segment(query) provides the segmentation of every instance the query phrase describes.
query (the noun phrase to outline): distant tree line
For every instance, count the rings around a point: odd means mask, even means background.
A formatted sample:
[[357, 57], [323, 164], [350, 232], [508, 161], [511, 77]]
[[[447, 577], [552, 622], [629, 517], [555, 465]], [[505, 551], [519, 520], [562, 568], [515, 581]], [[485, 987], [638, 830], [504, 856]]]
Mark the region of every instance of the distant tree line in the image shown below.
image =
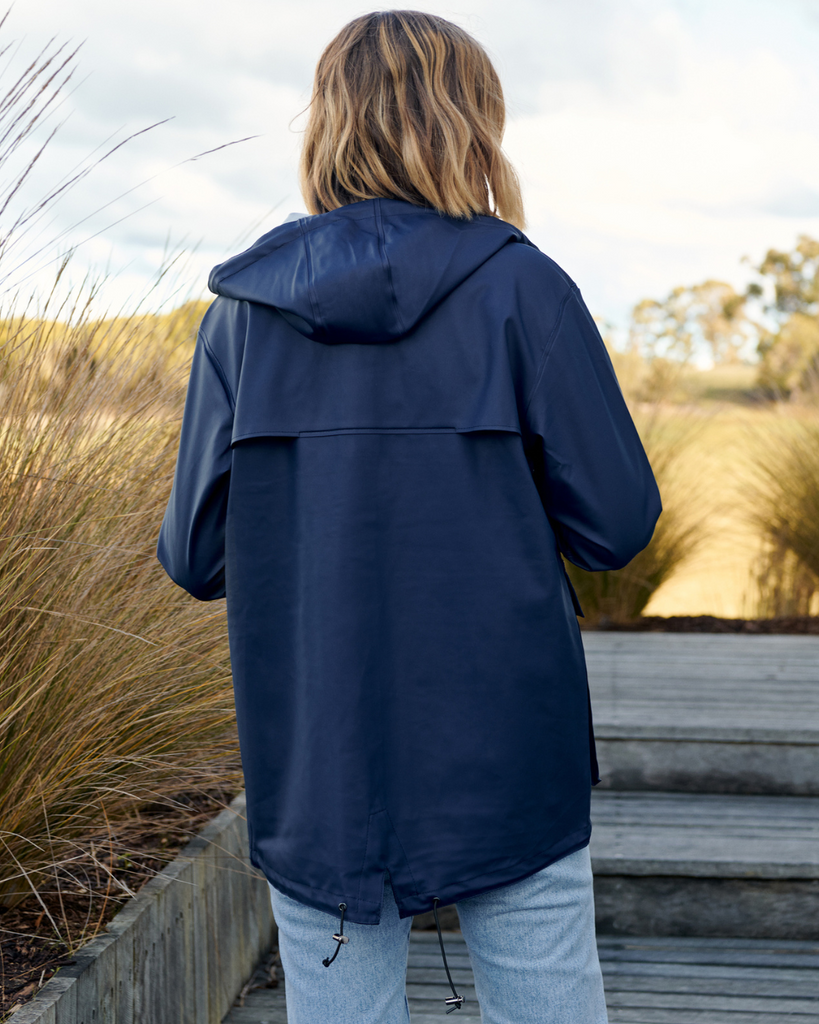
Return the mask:
[[761, 263], [753, 269], [758, 277], [741, 292], [722, 280], [707, 280], [699, 284], [674, 288], [664, 300], [644, 299], [633, 308], [629, 333], [629, 349], [656, 363], [654, 374], [658, 379], [691, 362], [700, 353], [707, 352], [716, 365], [758, 358], [758, 386], [767, 397], [819, 402], [819, 241], [802, 234], [791, 251], [769, 250]]

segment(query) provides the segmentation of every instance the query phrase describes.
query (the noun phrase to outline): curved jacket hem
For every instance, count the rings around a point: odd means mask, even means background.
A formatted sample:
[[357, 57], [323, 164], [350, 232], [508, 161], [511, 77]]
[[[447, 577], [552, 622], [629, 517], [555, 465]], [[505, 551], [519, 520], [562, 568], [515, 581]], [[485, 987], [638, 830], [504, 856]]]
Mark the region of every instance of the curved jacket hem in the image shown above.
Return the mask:
[[[472, 878], [440, 887], [434, 892], [402, 895], [393, 879], [393, 891], [401, 919], [430, 911], [435, 897], [439, 898], [441, 906], [446, 906], [525, 879], [588, 845], [591, 834], [591, 824], [570, 834], [548, 852], [529, 857], [509, 869], [483, 873]], [[347, 903], [345, 918], [351, 922], [366, 925], [377, 925], [380, 920], [381, 904], [319, 889], [290, 879], [273, 870], [259, 858], [255, 850], [251, 862], [263, 872], [269, 883], [276, 889], [296, 901], [333, 916], [337, 916], [340, 902]]]
[[[570, 835], [546, 856], [541, 855], [526, 866], [518, 865], [516, 870], [511, 876], [508, 872], [488, 873], [469, 880], [467, 887], [462, 883], [440, 889], [433, 893], [415, 895], [408, 898], [400, 898], [394, 893], [399, 910], [399, 917], [404, 918], [431, 911], [434, 897], [439, 897], [439, 906], [447, 906], [526, 879], [567, 856], [571, 855], [589, 844], [591, 835], [591, 825]], [[497, 874], [504, 877], [493, 877]]]
[[283, 894], [300, 903], [338, 918], [340, 902], [348, 905], [344, 917], [353, 923], [371, 925], [376, 925], [380, 922], [381, 902], [373, 903], [358, 898], [354, 900], [347, 896], [318, 889], [305, 884], [296, 882], [274, 871], [267, 865], [259, 861], [258, 856], [251, 857], [253, 865], [262, 871], [270, 885]]

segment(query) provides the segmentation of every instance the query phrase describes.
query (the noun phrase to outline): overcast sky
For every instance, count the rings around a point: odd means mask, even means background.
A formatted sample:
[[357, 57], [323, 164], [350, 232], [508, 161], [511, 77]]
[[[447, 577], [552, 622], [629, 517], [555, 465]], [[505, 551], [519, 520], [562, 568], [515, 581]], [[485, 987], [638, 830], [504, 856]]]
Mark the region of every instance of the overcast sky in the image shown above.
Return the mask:
[[[596, 315], [624, 324], [631, 304], [645, 296], [662, 297], [672, 286], [717, 277], [740, 283], [747, 273], [738, 261], [746, 255], [757, 261], [770, 246], [791, 246], [799, 233], [819, 235], [819, 0], [468, 0], [463, 4], [423, 3], [416, 5], [464, 25], [486, 46], [502, 77], [510, 113], [505, 147], [522, 176], [531, 239], [575, 278]], [[186, 274], [202, 294], [208, 269], [303, 206], [295, 179], [300, 120], [290, 123], [308, 101], [313, 68], [323, 46], [347, 20], [373, 8], [346, 0], [230, 0], [148, 0], [126, 5], [104, 0], [17, 0], [4, 33], [22, 43], [13, 60], [22, 63], [51, 37], [83, 43], [78, 80], [60, 113], [65, 123], [45, 158], [35, 187], [59, 176], [101, 144], [168, 117], [174, 120], [132, 141], [98, 169], [58, 207], [47, 233], [65, 232], [63, 248], [113, 225], [79, 246], [75, 267], [107, 267], [118, 275], [111, 301], [126, 302], [154, 275], [167, 245], [197, 247]], [[251, 135], [260, 137], [191, 162], [178, 164], [205, 150]], [[73, 224], [113, 200], [104, 212], [72, 230]]]

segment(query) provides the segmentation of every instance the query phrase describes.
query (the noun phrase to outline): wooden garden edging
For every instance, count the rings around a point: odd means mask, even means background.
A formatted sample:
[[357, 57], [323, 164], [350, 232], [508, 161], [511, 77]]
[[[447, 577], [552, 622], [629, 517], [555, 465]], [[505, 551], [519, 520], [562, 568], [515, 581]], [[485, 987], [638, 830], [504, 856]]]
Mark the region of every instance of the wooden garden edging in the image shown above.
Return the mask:
[[108, 924], [108, 929], [76, 953], [73, 965], [62, 968], [29, 1003], [13, 1015], [16, 1024], [219, 1024], [262, 955], [270, 949], [274, 927], [266, 880], [249, 865], [244, 793], [216, 818]]

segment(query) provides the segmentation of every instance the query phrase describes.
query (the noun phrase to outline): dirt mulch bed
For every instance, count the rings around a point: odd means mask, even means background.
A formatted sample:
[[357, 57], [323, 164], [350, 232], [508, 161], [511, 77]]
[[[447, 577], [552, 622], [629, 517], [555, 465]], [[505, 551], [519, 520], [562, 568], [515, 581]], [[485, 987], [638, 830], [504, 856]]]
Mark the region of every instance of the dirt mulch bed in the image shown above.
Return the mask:
[[238, 790], [183, 793], [141, 810], [139, 814], [87, 840], [73, 858], [56, 869], [53, 880], [39, 890], [39, 899], [33, 894], [11, 908], [0, 905], [0, 1021], [13, 1020], [13, 1013], [33, 997], [59, 967], [72, 963], [71, 952], [92, 939], [142, 886], [166, 866], [211, 818], [227, 806]]
[[819, 635], [819, 616], [786, 617], [763, 619], [735, 619], [723, 618], [707, 615], [698, 616], [646, 616], [632, 622], [599, 622], [589, 629], [601, 631], [700, 633], [784, 634], [799, 635]]

